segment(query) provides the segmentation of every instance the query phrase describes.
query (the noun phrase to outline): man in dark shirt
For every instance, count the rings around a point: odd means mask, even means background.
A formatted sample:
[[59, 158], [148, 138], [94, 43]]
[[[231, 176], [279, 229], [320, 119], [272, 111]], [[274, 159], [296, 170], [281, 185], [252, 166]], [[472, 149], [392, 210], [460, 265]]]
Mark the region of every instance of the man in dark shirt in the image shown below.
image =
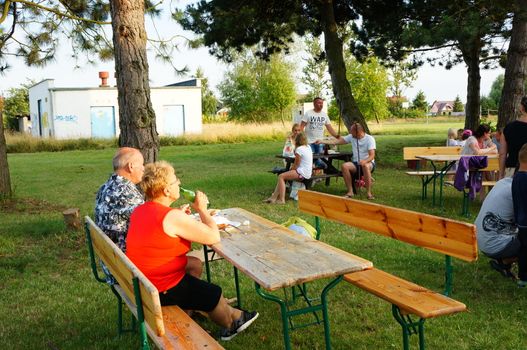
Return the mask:
[[527, 141], [527, 96], [525, 96], [521, 99], [520, 106], [521, 117], [516, 120], [511, 122], [505, 126], [500, 142], [499, 159], [500, 170], [499, 177], [502, 178], [506, 176], [512, 176], [516, 167], [518, 166], [518, 153], [520, 149]]
[[518, 235], [521, 244], [518, 259], [518, 286], [523, 287], [527, 287], [527, 144], [523, 145], [518, 154], [519, 166], [518, 170], [513, 178], [512, 189], [513, 204], [515, 220], [519, 230]]

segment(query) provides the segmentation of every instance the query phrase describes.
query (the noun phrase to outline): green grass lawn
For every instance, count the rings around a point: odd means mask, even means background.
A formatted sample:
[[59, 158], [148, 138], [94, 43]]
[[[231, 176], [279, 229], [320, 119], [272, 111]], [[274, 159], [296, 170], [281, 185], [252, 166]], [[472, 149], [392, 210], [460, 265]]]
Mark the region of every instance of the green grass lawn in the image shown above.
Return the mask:
[[[0, 203], [0, 336], [4, 349], [130, 349], [139, 347], [138, 335], [125, 334], [119, 339], [116, 332], [116, 301], [110, 290], [94, 280], [89, 267], [87, 251], [83, 232], [67, 231], [64, 226], [61, 211], [70, 207], [79, 207], [82, 215], [92, 215], [95, 193], [111, 172], [113, 149], [52, 153], [16, 154], [8, 156], [17, 201]], [[469, 311], [452, 316], [428, 320], [425, 324], [428, 349], [526, 349], [527, 293], [489, 268], [487, 259], [482, 255], [477, 263], [466, 263], [454, 259], [454, 298], [467, 304]], [[274, 156], [282, 147], [282, 142], [255, 143], [163, 147], [160, 156], [174, 165], [184, 187], [206, 191], [214, 208], [241, 207], [279, 223], [294, 215], [313, 220], [299, 213], [293, 200], [282, 206], [272, 206], [260, 203], [272, 192], [277, 178], [265, 171], [281, 163]], [[342, 281], [329, 295], [332, 344], [334, 349], [402, 349], [400, 327], [391, 316], [391, 305]], [[402, 160], [402, 146], [442, 145], [446, 134], [442, 125], [440, 131], [415, 133], [411, 135], [377, 135], [378, 162], [374, 192], [380, 203], [462, 220], [467, 220], [460, 216], [462, 194], [449, 188], [445, 193], [445, 209], [433, 208], [430, 200], [422, 202], [420, 198], [420, 180], [404, 175], [406, 167]], [[370, 260], [379, 268], [437, 291], [442, 291], [444, 256], [327, 221], [323, 221], [321, 240]], [[253, 282], [242, 276], [241, 284], [245, 307], [260, 311], [260, 319], [245, 332], [230, 342], [222, 343], [228, 349], [281, 349], [283, 344], [278, 306], [255, 295]], [[323, 328], [311, 327], [292, 332], [292, 343], [294, 349], [324, 349]], [[226, 296], [233, 297], [232, 269], [225, 261], [213, 263], [213, 280], [223, 287]], [[335, 194], [344, 194], [343, 183], [332, 180], [331, 186], [316, 185], [315, 190]], [[471, 204], [471, 217], [468, 221], [473, 221], [480, 205], [476, 202]], [[218, 328], [207, 321], [198, 321], [217, 335]], [[314, 282], [309, 288], [316, 289], [322, 284]]]

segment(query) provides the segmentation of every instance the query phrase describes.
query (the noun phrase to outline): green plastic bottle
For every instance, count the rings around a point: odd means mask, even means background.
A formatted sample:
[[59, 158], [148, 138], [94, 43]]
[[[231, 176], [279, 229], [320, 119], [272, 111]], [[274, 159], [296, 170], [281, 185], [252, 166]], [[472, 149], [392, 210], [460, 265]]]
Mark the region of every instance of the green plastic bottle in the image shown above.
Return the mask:
[[192, 203], [194, 202], [196, 195], [194, 191], [190, 190], [180, 187], [180, 194], [188, 201]]

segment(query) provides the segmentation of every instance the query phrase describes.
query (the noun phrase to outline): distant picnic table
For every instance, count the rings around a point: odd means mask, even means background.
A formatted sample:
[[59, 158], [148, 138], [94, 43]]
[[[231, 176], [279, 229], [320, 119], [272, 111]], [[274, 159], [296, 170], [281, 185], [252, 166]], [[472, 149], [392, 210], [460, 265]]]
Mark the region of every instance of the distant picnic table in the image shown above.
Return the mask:
[[[330, 178], [334, 177], [335, 178], [342, 177], [341, 171], [333, 165], [333, 160], [341, 160], [345, 162], [352, 160], [352, 152], [342, 152], [330, 150], [329, 149], [328, 154], [313, 154], [313, 161], [321, 159], [327, 166], [322, 174], [317, 174], [314, 172], [312, 176], [309, 180], [304, 181], [306, 188], [310, 188], [314, 181], [320, 179], [325, 179], [326, 186], [329, 186], [330, 182]], [[284, 159], [286, 162], [286, 166], [285, 171], [290, 170], [292, 164], [294, 163], [295, 157], [291, 157], [280, 155], [276, 155], [276, 158]]]

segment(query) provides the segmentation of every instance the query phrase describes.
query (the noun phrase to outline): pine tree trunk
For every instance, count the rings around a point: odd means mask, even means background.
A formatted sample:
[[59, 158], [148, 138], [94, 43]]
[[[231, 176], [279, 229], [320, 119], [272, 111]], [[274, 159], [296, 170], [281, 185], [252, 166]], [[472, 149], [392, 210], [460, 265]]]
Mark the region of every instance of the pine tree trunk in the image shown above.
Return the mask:
[[511, 38], [507, 55], [507, 61], [504, 79], [504, 84], [500, 101], [498, 115], [498, 127], [503, 127], [509, 122], [517, 119], [520, 114], [520, 100], [525, 94], [525, 88], [524, 84], [527, 76], [527, 0], [515, 0], [516, 10], [513, 21]]
[[335, 20], [332, 0], [324, 0], [319, 3], [320, 20], [324, 34], [325, 48], [327, 59], [329, 72], [331, 77], [334, 95], [341, 115], [344, 121], [345, 125], [349, 128], [353, 122], [358, 122], [364, 126], [366, 132], [369, 133], [369, 129], [365, 120], [353, 96], [351, 88], [346, 76], [346, 70], [343, 55], [343, 43], [337, 32], [337, 24]]
[[6, 141], [4, 133], [3, 120], [3, 112], [4, 111], [0, 110], [0, 198], [7, 198], [12, 196], [11, 185], [9, 169], [7, 157], [7, 150]]
[[152, 106], [150, 97], [149, 76], [146, 49], [146, 34], [144, 22], [144, 1], [138, 0], [110, 0], [111, 10], [115, 64], [117, 75], [118, 101], [119, 107], [119, 125], [120, 129], [119, 146], [126, 146], [140, 149], [147, 163], [157, 160], [159, 149], [159, 140], [156, 128], [155, 114]]
[[464, 61], [467, 66], [467, 72], [468, 76], [467, 83], [467, 102], [465, 108], [465, 129], [476, 130], [480, 123], [480, 87], [481, 79], [479, 61], [480, 52], [481, 48], [480, 39], [478, 39], [465, 46], [460, 43], [460, 48], [462, 52]]

